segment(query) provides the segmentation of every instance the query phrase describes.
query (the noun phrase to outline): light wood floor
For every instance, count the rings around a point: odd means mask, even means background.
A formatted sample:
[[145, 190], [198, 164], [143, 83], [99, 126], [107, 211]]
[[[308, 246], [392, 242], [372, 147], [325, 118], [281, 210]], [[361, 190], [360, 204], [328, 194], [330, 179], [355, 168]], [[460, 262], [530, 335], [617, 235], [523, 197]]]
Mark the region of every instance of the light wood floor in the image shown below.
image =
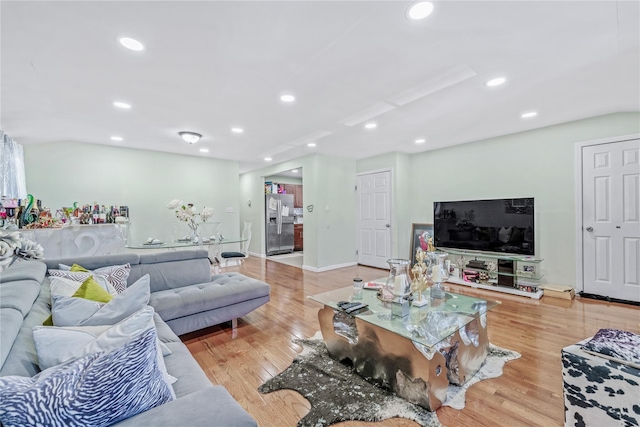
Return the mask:
[[[640, 334], [640, 307], [577, 298], [572, 301], [544, 298], [538, 301], [489, 291], [477, 291], [463, 286], [451, 285], [453, 291], [502, 301], [501, 305], [492, 310], [488, 316], [490, 341], [496, 345], [518, 351], [523, 358], [505, 364], [503, 376], [475, 384], [467, 391], [466, 408], [460, 411], [447, 408], [438, 409], [437, 415], [444, 426], [507, 426], [559, 426], [564, 424], [560, 351], [564, 347], [593, 335], [601, 328], [617, 328]], [[280, 427], [293, 426], [309, 411], [309, 403], [297, 393], [285, 390], [263, 395], [257, 392], [258, 385], [287, 368], [301, 348], [292, 342], [295, 338], [309, 338], [319, 330], [317, 315], [320, 305], [308, 299], [309, 295], [349, 285], [353, 276], [369, 280], [386, 276], [387, 271], [363, 266], [351, 267], [320, 273], [313, 273], [272, 261], [251, 257], [242, 266], [226, 268], [268, 282], [271, 286], [271, 302], [239, 320], [237, 339], [232, 337], [230, 325], [223, 324], [182, 336], [183, 340], [213, 383], [225, 386], [237, 401], [264, 427]], [[346, 422], [337, 425], [346, 427], [367, 426], [418, 426], [414, 422], [403, 419], [394, 419], [376, 423]]]

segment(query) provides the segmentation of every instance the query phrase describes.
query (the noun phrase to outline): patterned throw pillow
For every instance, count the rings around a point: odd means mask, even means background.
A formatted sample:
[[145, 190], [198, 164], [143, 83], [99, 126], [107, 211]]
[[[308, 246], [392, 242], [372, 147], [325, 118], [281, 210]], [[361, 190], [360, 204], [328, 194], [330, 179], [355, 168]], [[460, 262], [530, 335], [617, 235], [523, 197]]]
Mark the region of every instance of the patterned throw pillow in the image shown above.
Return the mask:
[[173, 400], [171, 387], [166, 383], [158, 364], [156, 341], [157, 337], [155, 328], [150, 328], [134, 338], [123, 347], [108, 353], [95, 353], [65, 364], [56, 366], [44, 371], [32, 378], [13, 376], [0, 377], [0, 421], [4, 427], [35, 425], [60, 426], [83, 426], [106, 427], [145, 411]]
[[602, 355], [623, 363], [627, 363], [640, 369], [640, 335], [623, 330], [609, 329], [601, 329], [590, 340], [583, 345], [583, 350], [598, 355]]
[[122, 265], [118, 265], [103, 267], [91, 271], [77, 264], [71, 266], [60, 264], [59, 265], [60, 270], [75, 272], [93, 273], [104, 276], [109, 283], [113, 285], [117, 293], [123, 292], [127, 286], [127, 282], [131, 267], [129, 263]]
[[72, 272], [67, 270], [63, 270], [49, 269], [48, 272], [49, 276], [54, 277], [59, 277], [68, 279], [77, 282], [83, 282], [89, 277], [94, 277], [95, 280], [112, 295], [117, 295], [118, 293], [113, 285], [109, 282], [105, 276], [102, 276], [92, 272]]

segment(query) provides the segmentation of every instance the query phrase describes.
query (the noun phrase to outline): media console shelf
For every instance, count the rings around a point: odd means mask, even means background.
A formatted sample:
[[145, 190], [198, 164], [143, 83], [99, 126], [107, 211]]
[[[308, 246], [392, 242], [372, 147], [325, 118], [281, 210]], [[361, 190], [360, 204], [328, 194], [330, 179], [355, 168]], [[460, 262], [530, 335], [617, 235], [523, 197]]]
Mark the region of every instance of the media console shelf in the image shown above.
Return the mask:
[[447, 281], [453, 283], [482, 289], [539, 299], [543, 296], [543, 291], [538, 289], [539, 281], [543, 276], [539, 267], [543, 259], [526, 256], [518, 256], [495, 254], [472, 251], [467, 251], [438, 248], [450, 255], [449, 259], [455, 267], [455, 273], [451, 274]]

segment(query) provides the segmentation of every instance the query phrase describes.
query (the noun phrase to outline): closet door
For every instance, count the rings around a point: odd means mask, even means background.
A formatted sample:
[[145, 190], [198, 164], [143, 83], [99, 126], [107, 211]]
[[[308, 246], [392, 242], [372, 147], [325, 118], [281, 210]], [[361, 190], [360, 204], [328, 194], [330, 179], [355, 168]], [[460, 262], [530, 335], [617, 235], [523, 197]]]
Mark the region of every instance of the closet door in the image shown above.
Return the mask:
[[582, 208], [583, 268], [584, 292], [625, 300], [640, 301], [640, 139], [582, 147], [582, 172], [583, 204]]

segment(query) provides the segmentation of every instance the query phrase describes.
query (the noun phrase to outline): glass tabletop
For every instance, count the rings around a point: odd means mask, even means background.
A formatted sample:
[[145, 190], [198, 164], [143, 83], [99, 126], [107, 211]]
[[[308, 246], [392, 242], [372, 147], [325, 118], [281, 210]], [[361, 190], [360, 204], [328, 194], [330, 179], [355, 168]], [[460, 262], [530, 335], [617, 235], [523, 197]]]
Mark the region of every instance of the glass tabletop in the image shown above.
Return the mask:
[[241, 243], [246, 241], [246, 239], [240, 238], [232, 238], [230, 239], [226, 238], [221, 241], [217, 240], [212, 240], [204, 241], [200, 243], [195, 243], [191, 241], [178, 241], [155, 243], [149, 243], [135, 244], [127, 245], [126, 248], [135, 249], [143, 249], [166, 248], [179, 248], [194, 247], [209, 246], [229, 244], [237, 243]]
[[[491, 300], [486, 300], [465, 295], [447, 292], [445, 302], [436, 307], [429, 304], [421, 307], [411, 306], [409, 310], [409, 315], [403, 318], [391, 316], [391, 303], [382, 301], [378, 298], [376, 289], [364, 289], [362, 300], [357, 300], [368, 305], [368, 310], [359, 312], [353, 316], [364, 321], [385, 329], [412, 340], [416, 343], [432, 348], [478, 317], [486, 326], [486, 313], [501, 303]], [[352, 301], [353, 287], [347, 287], [311, 296], [310, 299], [337, 310], [342, 311], [336, 304], [340, 301]], [[423, 298], [429, 298], [429, 289], [423, 293]]]

